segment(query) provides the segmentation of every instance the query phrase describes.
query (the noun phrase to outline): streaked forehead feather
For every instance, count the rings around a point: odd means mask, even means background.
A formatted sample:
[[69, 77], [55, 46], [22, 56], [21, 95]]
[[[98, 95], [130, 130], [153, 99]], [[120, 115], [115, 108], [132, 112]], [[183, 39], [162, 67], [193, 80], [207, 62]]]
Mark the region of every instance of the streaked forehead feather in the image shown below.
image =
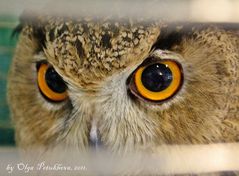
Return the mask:
[[[117, 70], [124, 68], [131, 62], [134, 62], [141, 59], [149, 52], [152, 45], [156, 40], [159, 34], [160, 24], [152, 21], [150, 22], [142, 20], [117, 19], [92, 19], [88, 18], [74, 19], [68, 19], [57, 17], [39, 17], [32, 27], [33, 33], [38, 40], [49, 60], [56, 67], [70, 77], [75, 77], [78, 79], [82, 79], [86, 82], [90, 82], [96, 79], [100, 79], [112, 73]], [[84, 79], [86, 71], [88, 72], [87, 77]]]

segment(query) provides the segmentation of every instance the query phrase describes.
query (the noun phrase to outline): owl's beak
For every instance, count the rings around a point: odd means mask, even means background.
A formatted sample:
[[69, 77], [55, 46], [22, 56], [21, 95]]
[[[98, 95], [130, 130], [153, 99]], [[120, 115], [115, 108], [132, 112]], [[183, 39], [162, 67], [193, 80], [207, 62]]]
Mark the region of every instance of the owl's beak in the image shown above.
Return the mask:
[[102, 146], [101, 138], [100, 135], [99, 130], [97, 126], [97, 124], [94, 119], [91, 124], [90, 134], [89, 141], [90, 145], [93, 149], [97, 149], [101, 146]]

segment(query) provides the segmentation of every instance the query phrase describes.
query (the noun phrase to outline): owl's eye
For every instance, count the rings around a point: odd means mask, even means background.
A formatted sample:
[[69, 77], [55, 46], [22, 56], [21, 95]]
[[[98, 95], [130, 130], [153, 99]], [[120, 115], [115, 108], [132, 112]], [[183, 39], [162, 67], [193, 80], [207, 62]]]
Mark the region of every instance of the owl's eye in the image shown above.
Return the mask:
[[148, 100], [155, 101], [162, 101], [167, 99], [171, 97], [176, 94], [182, 84], [182, 77], [181, 66], [176, 62], [172, 60], [166, 60], [166, 59], [155, 63], [146, 65], [147, 66], [141, 66], [135, 71], [134, 76], [134, 83], [138, 94], [142, 97]]
[[58, 73], [55, 71], [53, 67], [46, 63], [42, 63], [39, 65], [37, 77], [38, 86], [42, 94], [48, 99], [52, 101], [57, 102], [65, 100], [68, 96], [67, 91], [67, 87], [65, 83]]

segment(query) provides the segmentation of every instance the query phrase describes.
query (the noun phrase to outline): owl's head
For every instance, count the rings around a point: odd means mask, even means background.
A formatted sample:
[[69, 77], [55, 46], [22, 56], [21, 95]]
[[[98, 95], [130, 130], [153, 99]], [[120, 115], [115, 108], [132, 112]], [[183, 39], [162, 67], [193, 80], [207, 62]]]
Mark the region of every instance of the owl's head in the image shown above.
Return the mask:
[[53, 147], [59, 145], [75, 147], [81, 151], [91, 146], [101, 145], [113, 151], [127, 151], [164, 144], [203, 144], [219, 142], [229, 142], [238, 140], [239, 123], [235, 110], [238, 106], [238, 59], [238, 35], [232, 30], [213, 25], [164, 23], [152, 21], [107, 18], [103, 19], [85, 18], [75, 19], [47, 16], [37, 16], [33, 21], [29, 19], [23, 20], [19, 39], [10, 73], [8, 93], [13, 118], [16, 128], [16, 138], [19, 145], [24, 148], [36, 146]]

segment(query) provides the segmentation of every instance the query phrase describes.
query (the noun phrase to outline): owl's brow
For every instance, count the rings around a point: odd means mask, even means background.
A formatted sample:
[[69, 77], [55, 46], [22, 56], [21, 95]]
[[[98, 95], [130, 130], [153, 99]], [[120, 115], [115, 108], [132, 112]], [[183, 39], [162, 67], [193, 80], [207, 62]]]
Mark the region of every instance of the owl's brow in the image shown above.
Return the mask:
[[189, 37], [194, 37], [193, 34], [195, 31], [199, 31], [214, 27], [218, 27], [221, 29], [235, 31], [239, 29], [239, 23], [201, 23], [185, 22], [182, 22], [178, 23], [170, 23], [166, 26], [162, 28], [159, 36], [156, 42], [152, 47], [151, 50], [160, 49], [170, 50], [174, 45], [180, 44], [183, 39]]

